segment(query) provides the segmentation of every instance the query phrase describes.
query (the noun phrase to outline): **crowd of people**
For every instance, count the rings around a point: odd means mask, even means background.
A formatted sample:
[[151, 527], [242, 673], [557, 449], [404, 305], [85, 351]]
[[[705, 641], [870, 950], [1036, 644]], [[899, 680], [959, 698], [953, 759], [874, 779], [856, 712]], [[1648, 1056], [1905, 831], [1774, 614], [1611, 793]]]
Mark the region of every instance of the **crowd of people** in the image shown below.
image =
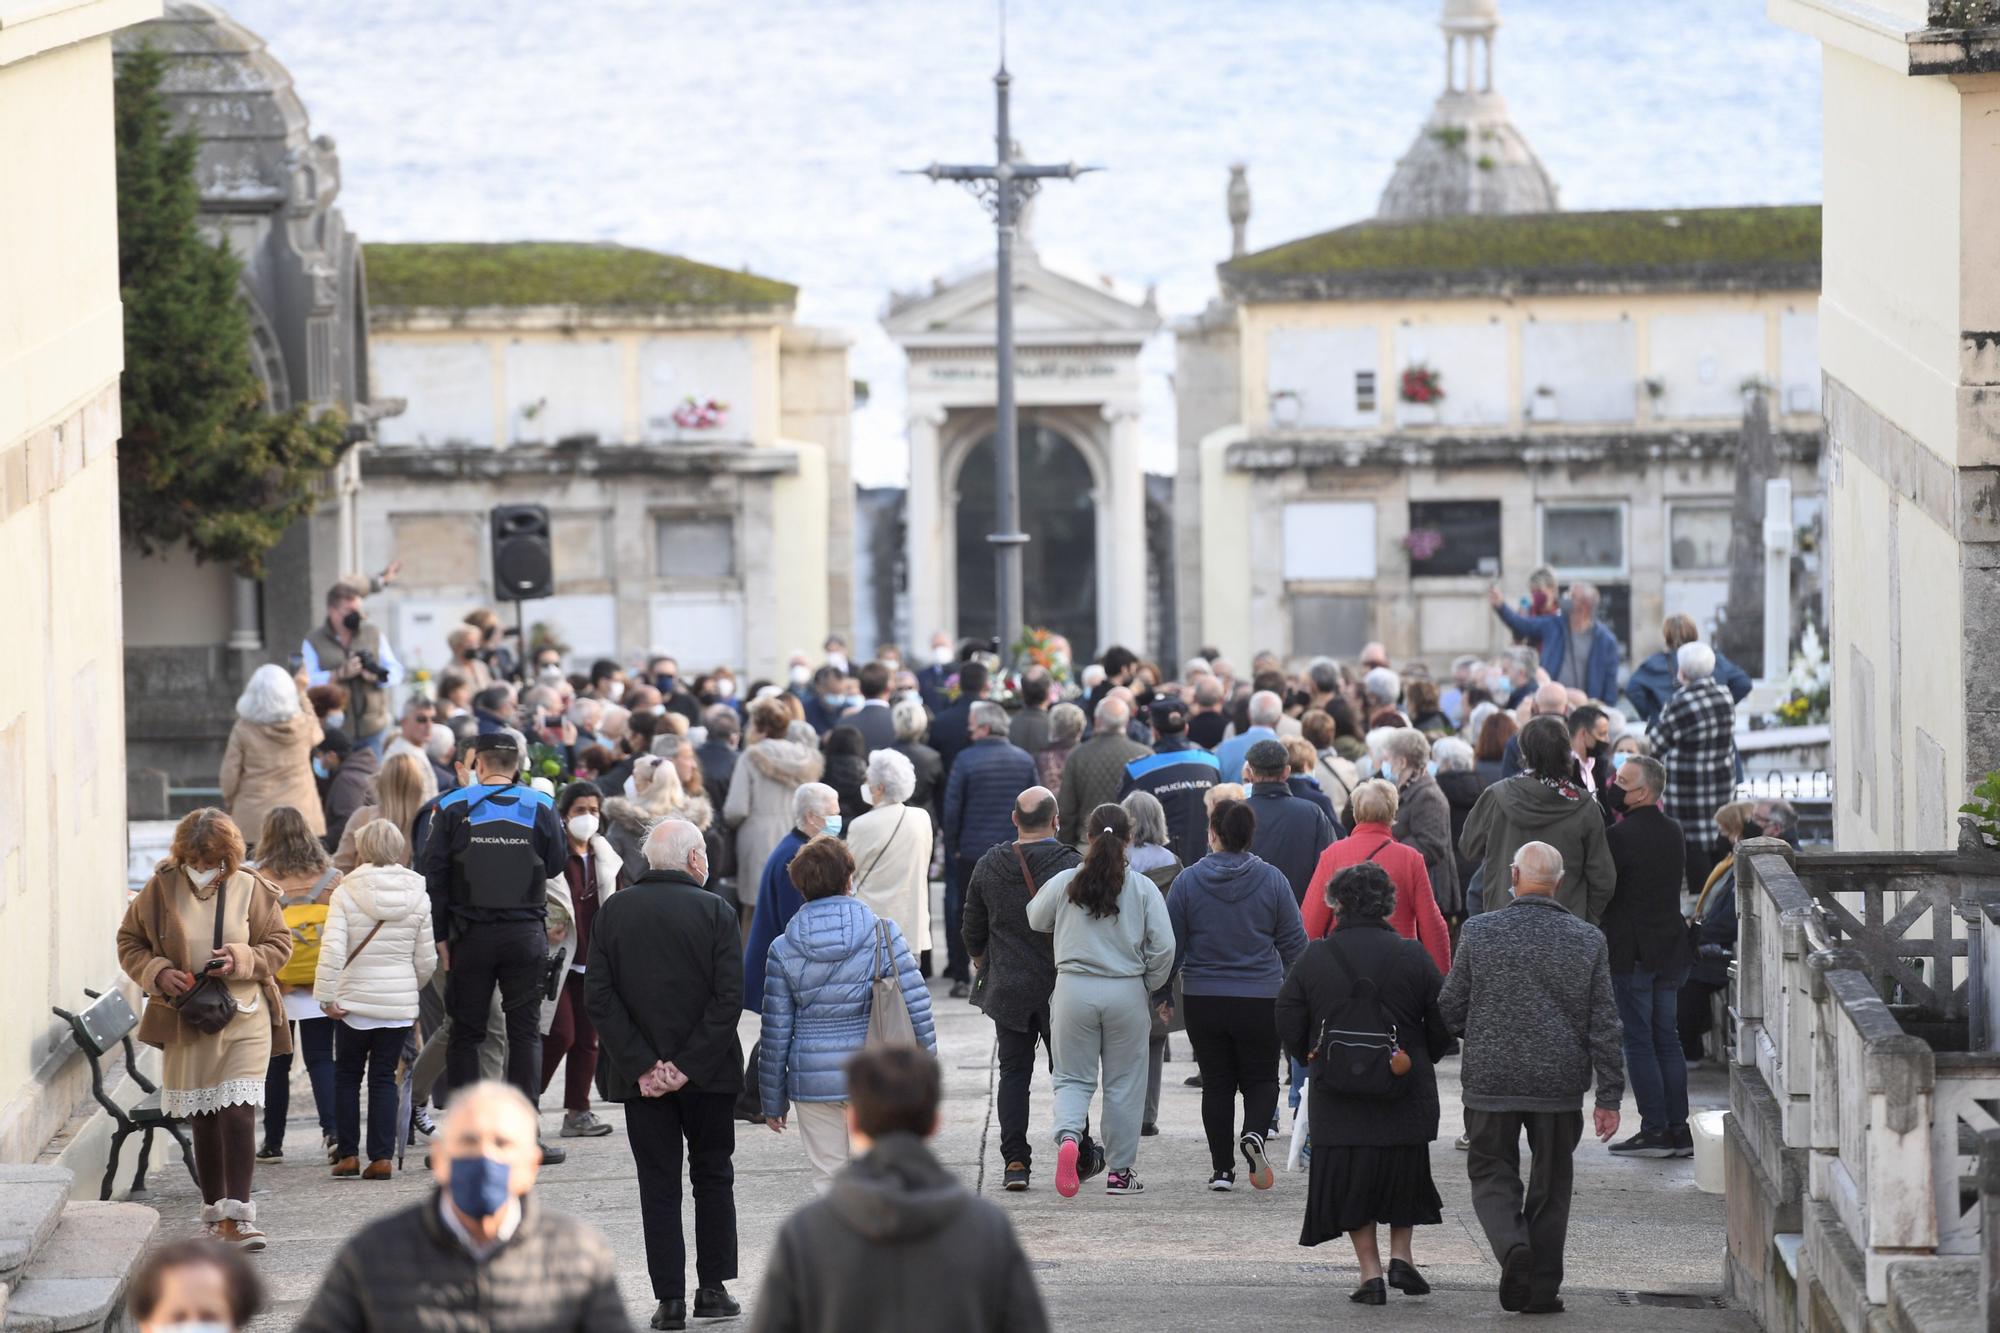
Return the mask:
[[[603, 1242], [529, 1202], [538, 1170], [563, 1162], [534, 1112], [560, 1065], [564, 1111], [555, 1138], [615, 1132], [592, 1098], [620, 1103], [638, 1185], [657, 1329], [740, 1311], [732, 1160], [738, 1124], [796, 1133], [821, 1198], [785, 1228], [754, 1315], [760, 1328], [865, 1324], [869, 1288], [826, 1254], [893, 1251], [915, 1271], [970, 1265], [966, 1292], [930, 1293], [931, 1307], [969, 1327], [1035, 1327], [1044, 1316], [1005, 1217], [952, 1190], [923, 1141], [936, 1128], [935, 1003], [966, 1000], [995, 1025], [999, 1167], [1007, 1191], [1033, 1188], [1039, 1140], [1065, 1198], [1099, 1175], [1113, 1197], [1139, 1196], [1142, 1139], [1157, 1133], [1162, 1065], [1173, 1032], [1192, 1046], [1210, 1163], [1206, 1186], [1272, 1189], [1282, 1088], [1310, 1158], [1300, 1242], [1352, 1244], [1363, 1279], [1353, 1298], [1427, 1292], [1414, 1229], [1441, 1221], [1429, 1150], [1441, 1122], [1435, 1063], [1459, 1052], [1473, 1204], [1500, 1263], [1506, 1310], [1559, 1310], [1571, 1162], [1591, 1096], [1593, 1131], [1621, 1157], [1691, 1155], [1686, 1093], [1735, 940], [1733, 845], [1749, 836], [1797, 837], [1785, 802], [1735, 803], [1734, 707], [1748, 682], [1676, 616], [1664, 651], [1619, 681], [1619, 650], [1592, 587], [1538, 577], [1520, 608], [1492, 603], [1516, 643], [1435, 672], [1371, 645], [1291, 671], [1206, 650], [1168, 671], [1118, 646], [1077, 665], [1058, 639], [1036, 664], [937, 636], [914, 670], [897, 647], [857, 664], [838, 638], [767, 682], [723, 667], [686, 677], [673, 657], [568, 664], [559, 645], [509, 645], [491, 611], [477, 610], [447, 636], [453, 665], [396, 700], [407, 673], [363, 609], [369, 587], [344, 581], [293, 668], [260, 667], [244, 687], [220, 782], [225, 805], [189, 814], [119, 932], [126, 973], [151, 997], [139, 1036], [165, 1050], [163, 1107], [189, 1119], [210, 1239], [245, 1252], [263, 1248], [250, 1179], [256, 1162], [284, 1158], [293, 1051], [303, 1057], [329, 1170], [387, 1179], [403, 1147], [425, 1139], [435, 1200], [374, 1224], [345, 1247], [301, 1327], [388, 1328], [383, 1301], [417, 1302], [467, 1265], [549, 1318], [522, 1327], [622, 1327]], [[218, 1294], [253, 1292], [227, 1248], [183, 1248]], [[690, 1302], [682, 1218], [683, 1173], [694, 1203], [695, 1282]], [[1054, 1091], [1044, 1131], [1031, 1108], [1039, 1045]], [[1641, 1123], [1614, 1143], [1629, 1078]], [[550, 1263], [564, 1280], [537, 1286], [521, 1264]]]

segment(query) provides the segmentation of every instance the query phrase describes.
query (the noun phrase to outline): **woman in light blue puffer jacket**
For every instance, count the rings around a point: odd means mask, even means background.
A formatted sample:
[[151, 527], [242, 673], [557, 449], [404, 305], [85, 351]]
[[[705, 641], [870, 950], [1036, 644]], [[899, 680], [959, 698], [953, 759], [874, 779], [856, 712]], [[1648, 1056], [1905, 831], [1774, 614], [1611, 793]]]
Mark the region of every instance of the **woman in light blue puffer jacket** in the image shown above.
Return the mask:
[[796, 853], [788, 872], [804, 903], [769, 950], [764, 987], [758, 1076], [763, 1110], [770, 1129], [783, 1133], [792, 1110], [820, 1193], [848, 1158], [846, 1061], [866, 1043], [870, 1020], [872, 983], [876, 977], [896, 977], [919, 1044], [934, 1054], [936, 1045], [930, 997], [916, 959], [895, 922], [881, 917], [851, 896], [856, 867], [845, 843], [822, 835]]

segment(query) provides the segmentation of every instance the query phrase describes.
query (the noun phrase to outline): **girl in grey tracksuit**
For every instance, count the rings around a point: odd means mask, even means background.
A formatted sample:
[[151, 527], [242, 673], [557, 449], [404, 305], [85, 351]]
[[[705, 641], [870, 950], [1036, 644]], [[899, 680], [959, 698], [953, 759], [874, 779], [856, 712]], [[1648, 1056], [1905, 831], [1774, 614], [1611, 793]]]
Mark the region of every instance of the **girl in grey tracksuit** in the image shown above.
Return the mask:
[[1163, 896], [1146, 876], [1130, 869], [1125, 858], [1130, 818], [1121, 806], [1105, 803], [1088, 815], [1085, 862], [1050, 879], [1027, 905], [1030, 927], [1053, 933], [1057, 979], [1051, 1003], [1058, 1192], [1072, 1197], [1093, 1164], [1080, 1158], [1089, 1108], [1102, 1069], [1104, 1100], [1102, 1129], [1108, 1194], [1136, 1193], [1141, 1188], [1133, 1171], [1145, 1098], [1152, 995], [1166, 983], [1174, 958], [1174, 938]]

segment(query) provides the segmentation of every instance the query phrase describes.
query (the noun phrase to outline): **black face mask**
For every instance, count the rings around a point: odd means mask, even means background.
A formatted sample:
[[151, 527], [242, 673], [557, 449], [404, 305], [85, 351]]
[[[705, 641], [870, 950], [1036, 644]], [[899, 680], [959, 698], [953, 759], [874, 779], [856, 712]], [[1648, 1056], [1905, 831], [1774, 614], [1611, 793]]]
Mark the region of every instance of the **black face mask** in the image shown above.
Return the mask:
[[1625, 811], [1626, 805], [1626, 796], [1625, 789], [1613, 783], [1600, 788], [1600, 792], [1607, 807], [1614, 813], [1621, 813]]
[[341, 621], [343, 627], [350, 633], [357, 632], [362, 622], [361, 613], [357, 610], [348, 611]]

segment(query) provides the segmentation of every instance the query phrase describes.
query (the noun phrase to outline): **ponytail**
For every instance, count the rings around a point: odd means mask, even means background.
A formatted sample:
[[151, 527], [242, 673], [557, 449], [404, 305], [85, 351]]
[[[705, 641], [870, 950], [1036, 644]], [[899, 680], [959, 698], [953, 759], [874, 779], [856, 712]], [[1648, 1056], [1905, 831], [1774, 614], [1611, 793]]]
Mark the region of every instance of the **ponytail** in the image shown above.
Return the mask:
[[1127, 846], [1131, 831], [1130, 817], [1121, 805], [1112, 802], [1098, 805], [1088, 816], [1088, 845], [1083, 862], [1067, 886], [1067, 897], [1071, 903], [1085, 910], [1093, 919], [1116, 916], [1127, 867]]

